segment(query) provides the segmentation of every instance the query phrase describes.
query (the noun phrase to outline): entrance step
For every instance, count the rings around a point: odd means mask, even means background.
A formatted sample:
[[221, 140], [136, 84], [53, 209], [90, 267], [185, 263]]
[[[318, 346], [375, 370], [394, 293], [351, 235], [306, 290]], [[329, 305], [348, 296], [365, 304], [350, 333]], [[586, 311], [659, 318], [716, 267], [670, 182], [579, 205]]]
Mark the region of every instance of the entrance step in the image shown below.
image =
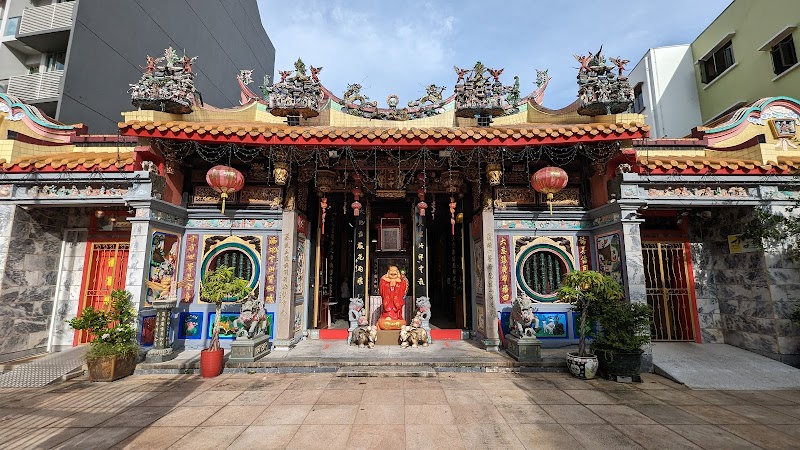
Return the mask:
[[339, 368], [336, 372], [336, 377], [437, 377], [436, 371], [433, 367], [427, 366], [348, 366]]

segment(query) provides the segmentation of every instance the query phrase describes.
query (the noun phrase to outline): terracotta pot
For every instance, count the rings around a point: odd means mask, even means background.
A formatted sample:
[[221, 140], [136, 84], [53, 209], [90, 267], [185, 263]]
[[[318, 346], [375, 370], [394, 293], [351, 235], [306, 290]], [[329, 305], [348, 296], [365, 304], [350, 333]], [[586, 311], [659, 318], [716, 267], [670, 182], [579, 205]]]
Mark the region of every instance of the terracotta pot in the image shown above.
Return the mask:
[[89, 376], [91, 381], [96, 381], [109, 382], [131, 375], [135, 370], [137, 359], [137, 355], [132, 355], [128, 356], [108, 356], [95, 358], [86, 362], [89, 370]]
[[204, 378], [212, 378], [221, 374], [224, 366], [224, 349], [215, 350], [203, 349], [201, 353], [200, 363], [201, 375]]
[[582, 379], [591, 379], [595, 378], [599, 364], [597, 355], [580, 356], [576, 353], [567, 353], [566, 359], [568, 368], [573, 376]]

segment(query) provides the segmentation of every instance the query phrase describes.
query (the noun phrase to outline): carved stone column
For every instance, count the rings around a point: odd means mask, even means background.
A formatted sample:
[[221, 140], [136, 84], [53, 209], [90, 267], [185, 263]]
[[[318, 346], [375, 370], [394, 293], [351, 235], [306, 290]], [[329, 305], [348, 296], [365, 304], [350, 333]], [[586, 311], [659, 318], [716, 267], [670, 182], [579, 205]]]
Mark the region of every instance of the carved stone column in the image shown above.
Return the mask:
[[[640, 224], [644, 221], [637, 212], [639, 205], [621, 205], [621, 217], [625, 263], [625, 290], [630, 303], [647, 303], [644, 265], [640, 229]], [[642, 356], [642, 372], [652, 372], [652, 349], [649, 345]]]
[[[289, 350], [296, 342], [294, 331], [294, 324], [295, 304], [294, 300], [296, 267], [294, 260], [296, 256], [297, 236], [297, 212], [294, 208], [294, 201], [290, 208], [287, 200], [287, 206], [282, 215], [283, 233], [279, 260], [280, 286], [278, 296], [278, 307], [275, 328], [275, 338], [272, 345], [275, 350]], [[287, 193], [287, 198], [294, 197], [293, 192]], [[294, 185], [288, 189], [294, 191]]]
[[495, 246], [494, 219], [491, 189], [486, 190], [483, 200], [483, 209], [481, 213], [484, 262], [485, 321], [485, 338], [483, 343], [486, 350], [498, 351], [501, 343], [498, 330], [498, 317], [499, 299], [496, 293], [498, 285], [496, 278], [497, 259]]
[[169, 341], [170, 320], [171, 311], [176, 305], [177, 301], [177, 297], [171, 296], [162, 301], [154, 301], [153, 306], [156, 311], [156, 324], [153, 348], [146, 353], [146, 363], [158, 363], [168, 361], [172, 359], [176, 356]]

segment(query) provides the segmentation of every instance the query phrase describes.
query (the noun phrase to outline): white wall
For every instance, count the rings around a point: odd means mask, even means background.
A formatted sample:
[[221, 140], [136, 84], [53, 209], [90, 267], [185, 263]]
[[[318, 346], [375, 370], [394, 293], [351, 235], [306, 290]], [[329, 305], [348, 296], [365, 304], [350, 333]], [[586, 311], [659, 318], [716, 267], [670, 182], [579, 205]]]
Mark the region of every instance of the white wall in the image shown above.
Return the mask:
[[641, 82], [645, 108], [642, 112], [646, 117], [647, 124], [651, 127], [650, 138], [680, 138], [690, 134], [691, 129], [702, 124], [696, 87], [691, 49], [688, 44], [650, 49], [631, 72], [629, 78], [631, 85], [635, 86]]

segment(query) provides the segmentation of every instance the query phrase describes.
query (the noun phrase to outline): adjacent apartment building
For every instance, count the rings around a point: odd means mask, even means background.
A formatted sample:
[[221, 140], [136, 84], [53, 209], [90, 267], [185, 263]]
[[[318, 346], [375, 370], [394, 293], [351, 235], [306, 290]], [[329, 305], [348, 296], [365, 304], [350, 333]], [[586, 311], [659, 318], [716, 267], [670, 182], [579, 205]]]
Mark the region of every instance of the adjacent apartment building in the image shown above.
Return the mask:
[[800, 33], [797, 29], [800, 22], [800, 0], [734, 0], [729, 7], [698, 36], [691, 45], [702, 123], [707, 124], [745, 105], [766, 97], [787, 96], [800, 99], [800, 73], [796, 45], [800, 40]]
[[36, 106], [61, 123], [84, 123], [92, 133], [116, 133], [121, 111], [130, 109], [130, 95], [118, 87], [138, 81], [144, 61], [143, 55], [159, 56], [167, 45], [198, 58], [194, 67], [196, 85], [206, 103], [222, 107], [238, 104], [240, 94], [237, 84], [231, 82], [237, 74], [236, 69], [253, 69], [254, 80], [273, 75], [275, 49], [262, 25], [256, 0], [189, 0], [178, 2], [158, 0], [132, 0], [118, 1], [96, 0], [0, 0], [2, 39], [0, 45], [0, 91]]
[[650, 137], [655, 138], [688, 136], [692, 128], [700, 124], [699, 101], [695, 87], [693, 61], [690, 46], [686, 44], [649, 49], [629, 74], [629, 79], [634, 89], [635, 99], [632, 112], [645, 115], [647, 124], [650, 125]]

